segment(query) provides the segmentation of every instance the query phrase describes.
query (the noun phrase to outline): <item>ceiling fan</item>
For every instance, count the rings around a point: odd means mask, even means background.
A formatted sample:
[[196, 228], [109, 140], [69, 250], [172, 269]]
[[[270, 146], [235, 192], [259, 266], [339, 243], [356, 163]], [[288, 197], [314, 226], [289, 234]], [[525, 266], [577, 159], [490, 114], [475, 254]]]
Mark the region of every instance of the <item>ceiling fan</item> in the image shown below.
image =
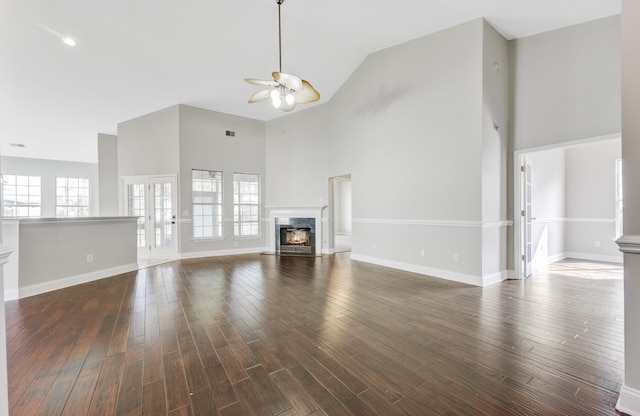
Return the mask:
[[270, 98], [274, 107], [286, 112], [292, 111], [298, 104], [304, 104], [314, 102], [320, 100], [320, 95], [308, 81], [302, 79], [295, 75], [282, 72], [282, 47], [281, 24], [281, 14], [280, 9], [284, 0], [276, 0], [278, 7], [278, 24], [279, 46], [279, 72], [272, 72], [273, 81], [249, 78], [245, 78], [246, 82], [255, 85], [263, 86], [268, 88], [260, 90], [255, 93], [249, 98], [248, 102], [251, 103], [259, 102]]

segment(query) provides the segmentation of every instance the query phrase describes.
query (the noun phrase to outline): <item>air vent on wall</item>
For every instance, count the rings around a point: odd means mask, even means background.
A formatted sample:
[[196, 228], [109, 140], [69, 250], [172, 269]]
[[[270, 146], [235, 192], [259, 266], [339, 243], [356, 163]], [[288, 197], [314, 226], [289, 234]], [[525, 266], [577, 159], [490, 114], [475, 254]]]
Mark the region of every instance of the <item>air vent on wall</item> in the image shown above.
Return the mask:
[[10, 146], [14, 147], [25, 148], [26, 146], [24, 144], [20, 143], [9, 143]]
[[235, 131], [226, 130], [226, 136], [233, 137], [235, 137]]

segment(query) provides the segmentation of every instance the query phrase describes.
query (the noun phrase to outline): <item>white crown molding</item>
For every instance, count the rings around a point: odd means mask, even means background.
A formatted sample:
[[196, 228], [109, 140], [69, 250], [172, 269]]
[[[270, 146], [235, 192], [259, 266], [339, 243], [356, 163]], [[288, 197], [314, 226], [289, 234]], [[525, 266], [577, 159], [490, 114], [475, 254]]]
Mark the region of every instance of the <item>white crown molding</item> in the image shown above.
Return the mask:
[[616, 240], [616, 242], [619, 246], [619, 250], [623, 252], [623, 253], [640, 254], [640, 235], [625, 235]]

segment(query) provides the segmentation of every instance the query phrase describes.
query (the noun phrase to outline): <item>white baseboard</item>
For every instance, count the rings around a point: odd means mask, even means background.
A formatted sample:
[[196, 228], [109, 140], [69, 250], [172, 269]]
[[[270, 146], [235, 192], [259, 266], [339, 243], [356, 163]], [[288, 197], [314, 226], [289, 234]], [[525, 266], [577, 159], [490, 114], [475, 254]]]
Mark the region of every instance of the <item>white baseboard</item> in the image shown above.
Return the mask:
[[503, 281], [508, 279], [509, 274], [507, 270], [504, 270], [504, 271], [496, 273], [490, 275], [486, 275], [482, 277], [482, 286], [484, 287], [499, 283]]
[[548, 256], [547, 259], [548, 264], [556, 262], [563, 260], [567, 258], [567, 254], [565, 253], [559, 253], [557, 254]]
[[7, 301], [11, 300], [15, 300], [19, 299], [19, 290], [17, 289], [8, 289], [4, 291], [4, 300]]
[[373, 257], [351, 253], [351, 260], [361, 261], [410, 272], [458, 282], [476, 286], [487, 286], [506, 279], [507, 273], [506, 271], [482, 277], [478, 276], [461, 273], [424, 266]]
[[133, 271], [138, 270], [138, 264], [136, 263], [110, 268], [99, 270], [88, 273], [68, 277], [33, 285], [23, 287], [18, 289], [19, 293], [17, 298], [24, 298], [64, 288], [101, 279]]
[[184, 252], [180, 254], [180, 259], [190, 259], [208, 257], [227, 256], [231, 255], [248, 254], [254, 254], [263, 253], [269, 250], [267, 247], [257, 248], [245, 248], [241, 249], [221, 250], [216, 250], [196, 252]]
[[563, 254], [565, 254], [565, 258], [569, 258], [583, 260], [604, 262], [617, 263], [623, 264], [623, 256], [621, 252], [619, 256], [617, 255], [603, 255], [587, 253], [573, 252], [567, 252]]
[[640, 416], [640, 390], [632, 389], [625, 385], [623, 385], [615, 408], [620, 412], [627, 414], [631, 416]]

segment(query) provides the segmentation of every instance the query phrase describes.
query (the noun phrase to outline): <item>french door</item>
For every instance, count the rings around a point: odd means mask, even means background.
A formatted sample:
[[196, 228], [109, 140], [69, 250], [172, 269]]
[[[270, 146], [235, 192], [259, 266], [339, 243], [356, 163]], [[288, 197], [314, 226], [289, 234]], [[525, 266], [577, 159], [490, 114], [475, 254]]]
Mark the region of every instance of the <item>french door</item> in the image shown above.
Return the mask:
[[124, 215], [138, 216], [137, 231], [138, 258], [169, 259], [177, 258], [177, 227], [176, 223], [177, 203], [177, 179], [175, 175], [165, 175], [161, 176], [132, 176], [124, 178]]

